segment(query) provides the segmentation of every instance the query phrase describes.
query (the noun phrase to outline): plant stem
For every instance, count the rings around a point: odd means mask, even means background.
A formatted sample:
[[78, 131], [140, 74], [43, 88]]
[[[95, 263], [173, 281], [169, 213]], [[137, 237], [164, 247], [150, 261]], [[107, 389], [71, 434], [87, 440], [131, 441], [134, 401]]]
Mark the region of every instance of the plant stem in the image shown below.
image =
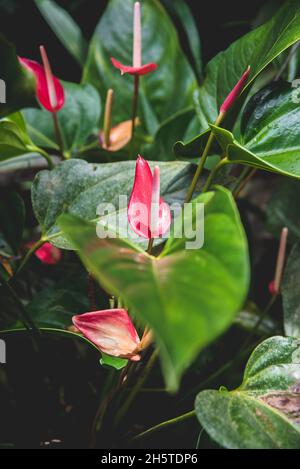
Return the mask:
[[140, 76], [136, 75], [134, 77], [134, 90], [133, 99], [132, 118], [131, 138], [132, 146], [132, 154], [133, 152], [133, 145], [135, 130], [135, 122], [137, 115], [138, 108], [139, 90], [139, 77]]
[[95, 311], [96, 309], [96, 303], [95, 286], [95, 281], [91, 273], [89, 273], [88, 276], [88, 294], [89, 304], [91, 311]]
[[154, 426], [143, 432], [134, 437], [134, 440], [140, 439], [146, 436], [148, 436], [157, 431], [159, 431], [165, 428], [185, 421], [196, 416], [196, 414], [195, 410], [188, 412], [177, 417], [173, 419], [166, 421]]
[[215, 176], [220, 169], [227, 164], [229, 164], [229, 162], [227, 158], [226, 157], [219, 161], [219, 162], [213, 169], [210, 174], [206, 181], [206, 182], [202, 190], [203, 193], [207, 192], [209, 189], [215, 177]]
[[[201, 157], [195, 174], [185, 199], [185, 203], [189, 203], [190, 202], [192, 198], [198, 181], [201, 175], [208, 156], [211, 146], [212, 143], [214, 139], [214, 135], [211, 131], [210, 133], [207, 142]], [[224, 117], [224, 114], [220, 113], [217, 118], [214, 125], [218, 126], [222, 121]]]
[[48, 164], [48, 166], [50, 170], [54, 168], [54, 165], [52, 160], [50, 156], [47, 152], [42, 149], [38, 147], [35, 147], [33, 150], [35, 151], [45, 158]]
[[242, 173], [245, 177], [241, 179], [240, 183], [233, 193], [233, 197], [236, 199], [247, 184], [252, 178], [255, 174], [257, 170], [256, 168], [253, 168], [249, 170], [249, 168], [245, 168], [248, 170], [244, 172], [246, 173]]
[[158, 356], [158, 351], [156, 348], [153, 352], [144, 368], [140, 374], [135, 385], [133, 387], [128, 397], [123, 405], [117, 414], [115, 421], [116, 426], [118, 425], [130, 407], [133, 401], [145, 382], [155, 363]]
[[59, 147], [61, 159], [65, 159], [63, 142], [62, 135], [58, 119], [57, 112], [53, 112], [52, 114], [53, 116], [54, 128], [55, 130], [56, 140]]
[[46, 240], [42, 238], [34, 244], [26, 254], [19, 267], [16, 272], [15, 276], [19, 275], [21, 271], [22, 271], [29, 261], [34, 254], [46, 241]]
[[154, 238], [150, 238], [149, 241], [147, 249], [146, 253], [147, 252], [150, 256], [151, 254], [154, 242]]

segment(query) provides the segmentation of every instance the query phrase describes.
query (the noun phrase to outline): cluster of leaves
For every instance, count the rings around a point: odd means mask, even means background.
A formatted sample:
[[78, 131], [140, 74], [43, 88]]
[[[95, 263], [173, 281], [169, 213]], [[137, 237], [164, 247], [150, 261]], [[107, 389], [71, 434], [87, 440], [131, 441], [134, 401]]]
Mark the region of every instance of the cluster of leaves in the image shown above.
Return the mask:
[[[101, 105], [109, 88], [115, 89], [113, 125], [130, 118], [133, 89], [132, 77], [119, 75], [111, 66], [110, 57], [117, 56], [124, 64], [131, 61], [133, 0], [111, 0], [88, 46], [78, 26], [68, 13], [51, 0], [36, 0], [36, 5], [64, 45], [82, 68], [82, 84], [63, 82], [67, 102], [58, 115], [62, 132], [65, 161], [51, 170], [39, 171], [32, 184], [32, 206], [41, 229], [41, 239], [65, 250], [76, 250], [86, 268], [109, 294], [118, 297], [138, 319], [152, 329], [159, 349], [163, 373], [168, 390], [176, 391], [183, 373], [200, 352], [228, 328], [245, 303], [249, 291], [250, 267], [246, 236], [232, 192], [235, 186], [226, 170], [221, 178], [222, 185], [193, 199], [194, 208], [199, 201], [205, 205], [205, 243], [201, 249], [186, 251], [186, 238], [169, 238], [157, 258], [144, 252], [143, 244], [120, 239], [97, 239], [96, 223], [110, 224], [110, 214], [96, 218], [99, 203], [116, 204], [120, 195], [130, 195], [135, 164], [129, 147], [113, 154], [100, 148], [98, 135], [103, 123]], [[288, 1], [270, 20], [237, 41], [210, 61], [204, 72], [200, 61], [201, 48], [193, 18], [184, 1], [165, 2], [166, 8], [180, 19], [187, 34], [194, 63], [190, 64], [181, 49], [176, 30], [165, 8], [156, 0], [145, 0], [143, 4], [144, 38], [144, 62], [158, 62], [159, 70], [141, 80], [139, 117], [141, 124], [136, 133], [135, 150], [151, 160], [160, 162], [162, 177], [162, 194], [168, 203], [183, 201], [195, 170], [194, 159], [200, 156], [211, 130], [216, 138], [204, 176], [224, 154], [227, 165], [240, 164], [296, 179], [300, 178], [299, 150], [300, 114], [297, 96], [291, 84], [281, 80], [270, 83], [280, 68], [284, 75], [287, 51], [300, 40], [300, 1]], [[226, 448], [295, 448], [300, 446], [299, 414], [300, 410], [299, 311], [299, 246], [295, 245], [290, 255], [283, 286], [283, 297], [286, 337], [272, 337], [261, 344], [253, 353], [246, 368], [243, 383], [236, 391], [202, 391], [196, 399], [196, 412], [202, 426], [214, 440]], [[39, 155], [58, 155], [58, 148], [51, 119], [46, 111], [38, 108], [35, 99], [35, 83], [31, 75], [20, 66], [13, 46], [1, 37], [0, 42], [1, 54], [0, 75], [7, 83], [8, 105], [1, 105], [0, 138], [0, 171], [23, 169], [39, 160]], [[61, 289], [41, 292], [25, 311], [39, 328], [68, 335], [72, 315], [88, 308], [77, 299], [76, 293]], [[295, 181], [288, 181], [283, 194], [274, 194], [269, 207], [269, 224], [277, 234], [284, 224], [289, 227], [296, 241], [299, 234], [299, 215], [294, 192], [300, 190]], [[18, 255], [22, 234], [23, 204], [15, 194], [8, 205], [0, 204], [3, 258]], [[251, 75], [241, 99], [221, 127], [214, 125], [220, 106], [249, 63]], [[103, 357], [104, 363], [121, 368], [125, 363]], [[1, 282], [7, 285], [7, 275], [1, 267]], [[257, 91], [258, 75], [266, 85]], [[9, 213], [14, 213], [13, 225], [6, 222]], [[62, 311], [55, 306], [60, 303], [69, 305]], [[126, 209], [121, 218], [127, 225]]]

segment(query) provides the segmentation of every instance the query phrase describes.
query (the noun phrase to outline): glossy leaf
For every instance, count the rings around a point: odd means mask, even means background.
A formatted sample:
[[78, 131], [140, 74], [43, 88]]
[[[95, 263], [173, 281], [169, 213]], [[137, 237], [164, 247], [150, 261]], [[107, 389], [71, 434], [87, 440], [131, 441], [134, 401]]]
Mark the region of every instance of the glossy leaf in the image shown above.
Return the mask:
[[0, 161], [2, 161], [29, 153], [35, 152], [36, 148], [30, 139], [27, 133], [25, 123], [23, 119], [21, 114], [17, 113], [0, 120]]
[[294, 91], [289, 83], [277, 83], [268, 86], [254, 95], [250, 100], [245, 109], [242, 117], [239, 143], [229, 131], [212, 125], [212, 130], [230, 162], [243, 164], [293, 177], [300, 178], [299, 138], [300, 132], [300, 110], [299, 105], [295, 100]]
[[[161, 122], [180, 110], [191, 104], [193, 90], [196, 86], [196, 80], [192, 70], [180, 48], [176, 31], [165, 11], [157, 0], [145, 0], [142, 5], [143, 40], [143, 63], [156, 62], [159, 68], [154, 72], [141, 78], [140, 110], [138, 114], [140, 118], [144, 129], [153, 134]], [[133, 37], [132, 20], [134, 0], [111, 0], [99, 23], [91, 43], [88, 59], [84, 73], [84, 82], [90, 82], [101, 92], [103, 99], [109, 87], [116, 90], [113, 125], [128, 119], [131, 113], [133, 90], [133, 77], [127, 75], [123, 76], [111, 64], [111, 57], [115, 57], [124, 64], [132, 64], [132, 55]]]
[[[97, 208], [99, 204], [113, 204], [118, 210], [119, 196], [123, 195], [129, 198], [134, 180], [135, 168], [135, 161], [101, 164], [89, 164], [84, 161], [74, 159], [63, 163], [52, 171], [43, 171], [38, 174], [33, 184], [32, 191], [32, 201], [35, 214], [42, 228], [43, 233], [46, 237], [50, 237], [52, 243], [59, 247], [70, 249], [70, 244], [65, 238], [60, 236], [57, 224], [57, 218], [64, 212], [75, 214], [87, 220], [99, 221], [101, 217], [97, 217]], [[182, 162], [171, 162], [169, 163], [160, 163], [161, 173], [161, 187], [162, 195], [168, 203], [183, 200], [185, 190], [193, 175], [193, 166]], [[127, 204], [125, 204], [124, 219], [127, 229]], [[154, 169], [155, 163], [150, 163], [151, 168]], [[113, 207], [108, 211], [114, 213]], [[175, 182], [172, 188], [172, 181]]]
[[[186, 239], [170, 239], [160, 257], [156, 259], [123, 239], [100, 239], [95, 235], [95, 226], [72, 215], [65, 215], [60, 218], [59, 225], [77, 250], [83, 262], [87, 268], [107, 291], [121, 298], [128, 307], [146, 323], [150, 326], [153, 331], [160, 350], [164, 376], [169, 389], [173, 390], [177, 389], [180, 376], [200, 350], [213, 340], [229, 326], [243, 302], [248, 289], [249, 273], [247, 243], [231, 193], [220, 187], [215, 193], [206, 193], [198, 198], [196, 202], [205, 203], [205, 242], [204, 247], [185, 251]], [[194, 217], [197, 212], [195, 204]]]
[[232, 449], [299, 449], [300, 443], [300, 341], [292, 338], [278, 337], [268, 339], [257, 347], [251, 356], [246, 367], [242, 385], [234, 391], [230, 392], [222, 388], [220, 391], [207, 390], [200, 393], [196, 401], [196, 413], [201, 424], [211, 437], [225, 448]]
[[[58, 114], [58, 118], [61, 128], [65, 151], [69, 152], [73, 152], [85, 144], [88, 137], [92, 134], [98, 134], [100, 122], [101, 108], [100, 97], [94, 88], [90, 85], [78, 85], [74, 83], [62, 82], [65, 90], [66, 99], [64, 107]], [[28, 130], [34, 142], [41, 147], [57, 149], [54, 127], [52, 117], [47, 111], [40, 109], [24, 109], [23, 114], [27, 124]]]
[[2, 36], [0, 36], [0, 55], [1, 59], [0, 68], [0, 78], [5, 83], [6, 93], [6, 103], [1, 103], [0, 110], [0, 117], [3, 117], [17, 111], [26, 106], [35, 105], [35, 80], [31, 73], [22, 67], [19, 62], [16, 53], [15, 47]]
[[74, 20], [65, 9], [61, 8], [54, 0], [35, 0], [36, 5], [47, 22], [62, 43], [80, 65], [84, 65], [87, 56], [88, 46], [79, 27]]
[[281, 53], [300, 39], [300, 0], [288, 0], [269, 21], [258, 28], [250, 32], [235, 42], [225, 51], [220, 53], [209, 62], [206, 69], [206, 76], [199, 93], [199, 106], [201, 110], [200, 122], [204, 131], [207, 128], [209, 123], [215, 122], [220, 106], [228, 94], [232, 89], [249, 64], [251, 67], [251, 74], [246, 86], [246, 90], [250, 86], [261, 71], [269, 64]]
[[300, 269], [300, 247], [297, 243], [293, 248], [288, 259], [284, 274], [281, 291], [282, 295], [284, 314], [284, 323], [286, 334], [292, 337], [300, 338], [300, 287], [299, 283]]

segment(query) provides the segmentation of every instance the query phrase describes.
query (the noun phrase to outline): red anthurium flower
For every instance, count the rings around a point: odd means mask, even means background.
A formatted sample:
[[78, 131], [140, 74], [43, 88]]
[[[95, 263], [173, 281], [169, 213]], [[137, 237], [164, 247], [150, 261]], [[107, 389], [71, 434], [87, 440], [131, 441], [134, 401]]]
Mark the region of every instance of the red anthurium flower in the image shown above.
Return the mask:
[[225, 114], [230, 108], [232, 106], [243, 90], [245, 84], [249, 76], [251, 70], [249, 65], [246, 70], [242, 76], [232, 90], [228, 95], [224, 101], [220, 108], [220, 113]]
[[45, 243], [44, 245], [35, 252], [35, 256], [43, 263], [49, 265], [53, 265], [57, 264], [61, 261], [62, 255], [61, 250], [49, 243]]
[[73, 324], [84, 336], [98, 347], [100, 351], [109, 355], [129, 359], [133, 361], [139, 361], [141, 357], [139, 354], [142, 348], [141, 342], [134, 326], [126, 310], [122, 309], [112, 309], [86, 313], [72, 318]]
[[112, 63], [116, 68], [120, 70], [122, 75], [126, 73], [133, 75], [140, 76], [145, 75], [157, 69], [157, 64], [153, 63], [142, 65], [142, 42], [141, 19], [141, 7], [140, 2], [136, 2], [134, 8], [134, 34], [133, 57], [133, 66], [124, 65], [114, 58], [111, 58]]
[[42, 47], [40, 48], [44, 66], [41, 65], [35, 61], [24, 58], [18, 58], [21, 65], [34, 74], [36, 81], [36, 94], [39, 101], [46, 110], [53, 113], [59, 111], [64, 105], [65, 101], [64, 88], [60, 82], [52, 73], [45, 49]]
[[163, 235], [169, 230], [171, 222], [171, 214], [169, 206], [160, 196], [160, 173], [158, 165], [155, 167], [153, 174], [148, 163], [139, 155], [136, 164], [135, 180], [129, 203], [128, 212], [128, 219], [131, 226], [138, 235], [148, 239], [155, 238]]

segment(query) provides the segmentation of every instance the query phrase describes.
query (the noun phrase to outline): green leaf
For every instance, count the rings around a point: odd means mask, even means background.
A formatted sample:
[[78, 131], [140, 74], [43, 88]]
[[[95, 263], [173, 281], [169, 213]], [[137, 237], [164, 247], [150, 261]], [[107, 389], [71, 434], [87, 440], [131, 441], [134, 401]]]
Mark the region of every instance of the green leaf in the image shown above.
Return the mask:
[[88, 46], [79, 27], [69, 13], [58, 5], [52, 0], [35, 0], [36, 5], [47, 22], [62, 43], [79, 64], [83, 66], [87, 56]]
[[[97, 135], [99, 131], [101, 108], [100, 98], [96, 90], [90, 84], [80, 85], [73, 83], [63, 82], [66, 100], [63, 108], [58, 114], [58, 118], [63, 137], [64, 147], [66, 152], [74, 152], [86, 143], [89, 136], [94, 133]], [[31, 138], [37, 145], [47, 148], [57, 149], [54, 127], [52, 117], [50, 113], [43, 109], [25, 109], [23, 112]]]
[[102, 353], [102, 357], [100, 361], [101, 365], [115, 368], [117, 370], [121, 370], [128, 364], [128, 360], [116, 357], [105, 355], [107, 354]]
[[0, 36], [0, 55], [1, 59], [0, 66], [0, 78], [5, 83], [6, 93], [6, 103], [1, 103], [0, 110], [0, 117], [6, 116], [26, 106], [34, 105], [35, 101], [35, 80], [32, 74], [19, 64], [14, 45], [9, 42], [2, 36]]
[[0, 231], [3, 235], [5, 240], [11, 248], [13, 253], [17, 254], [21, 243], [25, 220], [25, 208], [23, 200], [17, 193], [13, 192], [2, 191], [0, 199]]
[[35, 152], [36, 148], [30, 139], [26, 131], [26, 127], [23, 119], [20, 114], [14, 114], [10, 116], [1, 120], [0, 123], [0, 161], [2, 161], [29, 153]]
[[[143, 39], [143, 63], [154, 62], [159, 66], [156, 71], [141, 78], [140, 95], [140, 109], [139, 113], [144, 129], [146, 128], [149, 134], [153, 135], [159, 124], [180, 110], [192, 105], [192, 98], [196, 83], [195, 75], [182, 52], [180, 47], [176, 30], [165, 11], [159, 2], [155, 0], [145, 0], [142, 5]], [[112, 66], [110, 58], [114, 57], [123, 63], [128, 65], [132, 64], [133, 22], [133, 10], [134, 0], [111, 0], [99, 23], [91, 43], [88, 59], [84, 72], [84, 82], [90, 82], [100, 91], [103, 100], [108, 88], [115, 89], [114, 118], [114, 125], [131, 117], [134, 77], [127, 75], [121, 76], [119, 71]]]
[[227, 190], [220, 188], [214, 193], [212, 192], [201, 195], [194, 203], [194, 213], [193, 224], [199, 207], [196, 203], [205, 203], [205, 245], [193, 250], [185, 250], [187, 238], [169, 239], [165, 249], [159, 258], [153, 257], [123, 239], [101, 239], [96, 236], [95, 226], [72, 215], [65, 215], [60, 218], [58, 223], [65, 234], [73, 244], [86, 267], [108, 292], [118, 297], [153, 330], [161, 355], [163, 371], [167, 385], [170, 390], [176, 390], [180, 376], [199, 352], [225, 330], [229, 326], [244, 300], [248, 290], [249, 272], [247, 244], [237, 210], [231, 195]]
[[258, 28], [250, 32], [235, 42], [225, 51], [220, 53], [209, 62], [206, 69], [206, 76], [203, 84], [200, 88], [199, 97], [199, 107], [201, 111], [200, 121], [203, 130], [206, 130], [209, 124], [215, 122], [218, 114], [220, 106], [228, 94], [232, 89], [249, 64], [251, 67], [251, 74], [247, 84], [247, 89], [251, 85], [256, 77], [281, 53], [300, 39], [300, 0], [288, 0], [269, 21]]
[[212, 130], [231, 163], [239, 163], [293, 177], [300, 178], [300, 160], [299, 156], [300, 146], [300, 111], [299, 104], [295, 101], [294, 91], [289, 83], [276, 83], [266, 87], [254, 95], [247, 104], [242, 117], [239, 143], [230, 131], [211, 125]]
[[196, 413], [201, 424], [211, 437], [224, 447], [231, 449], [298, 449], [300, 445], [300, 343], [298, 339], [278, 337], [268, 339], [258, 346], [250, 357], [245, 371], [243, 383], [237, 390], [230, 392], [223, 390], [218, 391], [208, 390], [201, 392], [196, 399]]
[[[57, 219], [62, 213], [71, 213], [79, 216], [86, 220], [100, 221], [97, 215], [97, 208], [99, 204], [113, 204], [118, 210], [119, 196], [130, 196], [133, 186], [135, 170], [135, 161], [100, 164], [89, 164], [84, 161], [74, 159], [63, 163], [51, 171], [43, 171], [38, 174], [33, 183], [32, 190], [32, 203], [35, 214], [42, 228], [43, 235], [50, 238], [51, 242], [60, 248], [72, 249], [71, 245], [64, 237], [60, 236]], [[161, 186], [162, 194], [169, 203], [183, 200], [186, 188], [194, 175], [194, 166], [183, 162], [160, 163], [161, 171]], [[125, 208], [123, 218], [127, 229], [127, 217]], [[152, 168], [157, 163], [151, 163]]]
[[167, 8], [169, 8], [172, 13], [178, 17], [182, 25], [185, 32], [192, 55], [194, 60], [197, 73], [200, 80], [202, 79], [202, 62], [201, 58], [202, 54], [201, 45], [198, 29], [195, 20], [191, 11], [187, 3], [183, 0], [163, 0]]
[[286, 334], [292, 337], [300, 338], [300, 288], [299, 284], [300, 266], [300, 245], [296, 244], [293, 248], [289, 256], [285, 271], [281, 289], [282, 293], [284, 316], [284, 325]]

